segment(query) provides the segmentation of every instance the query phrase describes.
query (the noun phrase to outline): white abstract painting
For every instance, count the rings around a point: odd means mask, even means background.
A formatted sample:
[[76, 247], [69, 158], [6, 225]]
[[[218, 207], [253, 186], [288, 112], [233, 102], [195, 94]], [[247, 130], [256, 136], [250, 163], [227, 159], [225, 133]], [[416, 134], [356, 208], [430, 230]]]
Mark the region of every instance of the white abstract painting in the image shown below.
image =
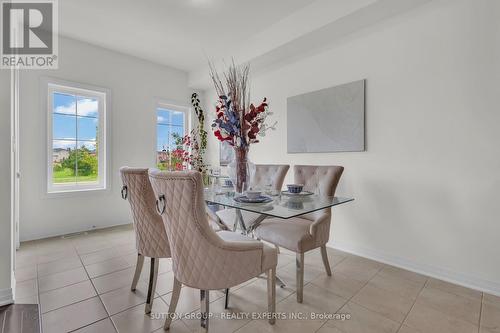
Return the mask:
[[341, 152], [357, 152], [365, 150], [365, 80], [353, 82], [287, 98], [287, 147], [289, 153]]

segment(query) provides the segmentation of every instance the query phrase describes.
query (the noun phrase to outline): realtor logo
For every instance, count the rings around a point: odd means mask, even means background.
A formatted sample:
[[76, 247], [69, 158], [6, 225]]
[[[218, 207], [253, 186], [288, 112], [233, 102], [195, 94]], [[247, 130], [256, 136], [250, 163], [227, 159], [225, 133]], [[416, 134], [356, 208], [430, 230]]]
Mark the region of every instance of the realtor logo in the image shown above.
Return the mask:
[[0, 68], [45, 69], [57, 69], [58, 62], [57, 55], [58, 46], [57, 33], [57, 4], [56, 0], [33, 0], [29, 1], [11, 0], [12, 1], [2, 0], [1, 5], [1, 17], [2, 21], [1, 28], [1, 53]]

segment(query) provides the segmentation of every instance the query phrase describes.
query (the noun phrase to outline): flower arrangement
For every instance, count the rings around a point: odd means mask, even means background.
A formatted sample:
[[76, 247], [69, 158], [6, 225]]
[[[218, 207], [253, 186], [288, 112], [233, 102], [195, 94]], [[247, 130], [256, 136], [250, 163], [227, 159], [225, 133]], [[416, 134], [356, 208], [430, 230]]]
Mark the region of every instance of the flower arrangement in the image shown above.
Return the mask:
[[[269, 111], [268, 104], [266, 97], [256, 108], [253, 103], [249, 103], [250, 97], [248, 84], [250, 68], [248, 64], [240, 66], [235, 66], [234, 60], [223, 75], [223, 81], [213, 65], [209, 62], [210, 70], [210, 75], [219, 98], [216, 108], [216, 116], [211, 125], [214, 134], [220, 142], [228, 142], [235, 150], [234, 172], [233, 183], [235, 183], [237, 192], [242, 192], [248, 185], [248, 181], [250, 177], [248, 157], [249, 146], [260, 141], [258, 137], [265, 137], [267, 130], [274, 130], [277, 123], [275, 122], [271, 125], [267, 124], [268, 117], [273, 113]], [[232, 171], [230, 163], [230, 177]]]
[[251, 144], [260, 142], [257, 136], [264, 137], [267, 130], [275, 130], [276, 122], [270, 126], [266, 123], [268, 116], [274, 114], [269, 111], [267, 100], [265, 97], [261, 104], [256, 107], [252, 103], [245, 105], [249, 99], [247, 86], [249, 71], [249, 65], [247, 64], [239, 68], [233, 62], [224, 75], [225, 81], [225, 86], [214, 68], [211, 64], [211, 75], [219, 100], [216, 106], [216, 117], [212, 124], [212, 130], [219, 141], [226, 141], [232, 146], [236, 148], [243, 148], [247, 147]]

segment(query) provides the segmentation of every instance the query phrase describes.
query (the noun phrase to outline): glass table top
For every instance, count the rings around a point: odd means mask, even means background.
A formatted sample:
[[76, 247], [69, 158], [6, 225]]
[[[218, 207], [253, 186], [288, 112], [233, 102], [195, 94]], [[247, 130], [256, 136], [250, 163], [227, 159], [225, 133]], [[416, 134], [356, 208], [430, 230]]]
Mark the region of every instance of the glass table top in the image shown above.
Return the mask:
[[316, 211], [346, 203], [354, 200], [353, 198], [333, 197], [318, 196], [314, 194], [306, 196], [291, 196], [283, 194], [275, 196], [269, 196], [274, 200], [267, 203], [242, 203], [234, 200], [235, 196], [234, 192], [216, 192], [210, 189], [205, 189], [204, 193], [206, 202], [214, 204], [219, 204], [227, 207], [234, 208], [275, 217], [287, 219]]

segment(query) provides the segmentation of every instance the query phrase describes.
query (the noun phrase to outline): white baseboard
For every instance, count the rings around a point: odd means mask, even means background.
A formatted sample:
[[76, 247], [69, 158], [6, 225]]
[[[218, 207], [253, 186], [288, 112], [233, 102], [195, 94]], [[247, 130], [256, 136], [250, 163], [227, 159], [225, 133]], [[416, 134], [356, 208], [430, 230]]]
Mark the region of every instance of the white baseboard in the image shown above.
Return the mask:
[[7, 288], [9, 289], [4, 289], [0, 290], [0, 306], [2, 306], [14, 303], [14, 297], [12, 288]]
[[445, 281], [484, 292], [495, 295], [500, 296], [500, 283], [491, 281], [461, 273], [453, 271], [443, 268], [411, 261], [401, 257], [395, 256], [391, 254], [376, 250], [342, 242], [329, 242], [326, 246], [342, 251], [377, 261], [411, 271]]

